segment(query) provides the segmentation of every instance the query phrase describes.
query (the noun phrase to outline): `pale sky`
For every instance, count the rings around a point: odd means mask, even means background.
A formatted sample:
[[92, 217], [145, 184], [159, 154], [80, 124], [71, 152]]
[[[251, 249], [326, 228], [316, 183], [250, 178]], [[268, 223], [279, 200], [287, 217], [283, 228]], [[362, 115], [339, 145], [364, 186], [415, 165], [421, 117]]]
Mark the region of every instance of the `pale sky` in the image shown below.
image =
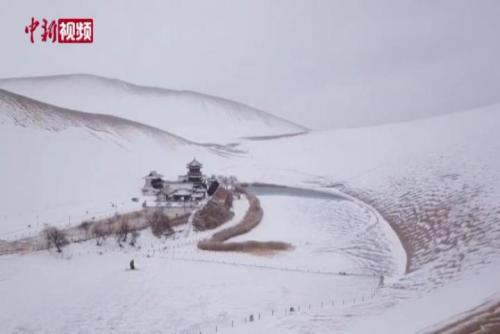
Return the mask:
[[[135, 83], [174, 89], [192, 90], [236, 100], [314, 128], [333, 128], [375, 124], [455, 111], [500, 102], [500, 1], [433, 0], [313, 1], [239, 0], [215, 1], [105, 1], [99, 0], [72, 2], [66, 0], [34, 1], [7, 0], [2, 2], [0, 13], [1, 60], [0, 77], [11, 77], [74, 73], [88, 73], [121, 79]], [[66, 17], [93, 17], [95, 22], [94, 43], [89, 45], [66, 45], [37, 42], [32, 45], [23, 30], [33, 16], [39, 20]]]

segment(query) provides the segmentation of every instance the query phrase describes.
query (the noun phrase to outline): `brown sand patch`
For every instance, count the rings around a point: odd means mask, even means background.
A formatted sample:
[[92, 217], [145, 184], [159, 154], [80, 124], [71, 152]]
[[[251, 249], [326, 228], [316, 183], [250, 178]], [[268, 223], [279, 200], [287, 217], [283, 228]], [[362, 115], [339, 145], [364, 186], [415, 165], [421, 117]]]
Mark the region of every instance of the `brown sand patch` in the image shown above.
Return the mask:
[[221, 225], [230, 220], [234, 215], [231, 211], [233, 197], [231, 192], [220, 186], [213, 195], [209, 202], [200, 210], [196, 212], [193, 218], [193, 226], [196, 231], [203, 231], [216, 228]]
[[203, 240], [198, 243], [198, 248], [203, 250], [220, 251], [231, 251], [244, 252], [262, 255], [265, 254], [272, 254], [281, 251], [289, 250], [293, 248], [293, 246], [287, 243], [278, 241], [260, 241], [226, 242], [228, 240], [233, 237], [247, 233], [257, 226], [261, 221], [263, 217], [263, 210], [257, 197], [239, 186], [236, 191], [237, 191], [246, 195], [249, 202], [249, 207], [241, 222], [234, 226], [225, 229], [216, 233], [209, 240]]
[[492, 334], [500, 333], [500, 301], [496, 301], [483, 304], [468, 312], [464, 315], [440, 328], [429, 332], [435, 334], [439, 333], [442, 334], [467, 334], [471, 333]]
[[279, 251], [289, 250], [293, 248], [290, 244], [284, 242], [274, 241], [255, 241], [253, 240], [241, 242], [222, 242], [210, 240], [204, 240], [206, 241], [201, 241], [198, 245], [199, 248], [204, 250], [221, 251], [233, 251], [244, 252], [261, 253], [259, 254], [268, 253], [273, 253]]

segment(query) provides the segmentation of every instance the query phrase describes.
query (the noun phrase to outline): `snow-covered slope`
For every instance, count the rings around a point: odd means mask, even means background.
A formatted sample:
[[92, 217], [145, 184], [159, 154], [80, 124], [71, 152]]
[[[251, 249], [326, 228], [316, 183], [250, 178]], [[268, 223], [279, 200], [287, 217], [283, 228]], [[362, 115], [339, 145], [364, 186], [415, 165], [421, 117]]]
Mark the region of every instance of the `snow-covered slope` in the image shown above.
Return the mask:
[[86, 113], [74, 110], [70, 110], [45, 103], [0, 89], [0, 119], [3, 124], [8, 124], [28, 128], [44, 129], [50, 131], [59, 132], [71, 128], [78, 128], [87, 130], [95, 135], [100, 135], [125, 140], [129, 137], [139, 134], [158, 139], [162, 144], [175, 145], [173, 146], [193, 144], [187, 140], [180, 137], [147, 125], [117, 117], [103, 114], [94, 114]]
[[[500, 160], [495, 152], [500, 152], [500, 137], [497, 130], [500, 126], [500, 104], [484, 108], [411, 122], [355, 129], [316, 132], [294, 137], [268, 141], [248, 141], [242, 148], [251, 152], [255, 167], [246, 178], [258, 178], [262, 181], [280, 180], [284, 183], [316, 184], [325, 187], [337, 187], [348, 191], [373, 204], [387, 218], [400, 227], [402, 233], [408, 235], [408, 249], [413, 256], [408, 269], [415, 276], [423, 266], [432, 263], [441, 269], [433, 281], [433, 286], [439, 285], [443, 279], [455, 277], [469, 260], [477, 264], [483, 261], [482, 255], [488, 254], [487, 259], [499, 252], [500, 231], [495, 222], [500, 220], [500, 209], [496, 200], [500, 194]], [[280, 152], [279, 158], [266, 159], [275, 152]], [[427, 272], [420, 279], [429, 279]], [[251, 176], [256, 172], [263, 176]], [[451, 256], [445, 259], [444, 254]]]
[[212, 142], [223, 143], [242, 137], [280, 135], [307, 131], [303, 127], [270, 114], [233, 101], [188, 91], [179, 91], [139, 86], [118, 80], [89, 75], [61, 75], [57, 76], [11, 79], [0, 79], [0, 88], [4, 89], [42, 101], [63, 107], [92, 113], [107, 114], [129, 119], [153, 126], [197, 142]]
[[[406, 299], [405, 293], [413, 294], [400, 310], [397, 306], [386, 315], [379, 315], [385, 310], [379, 309], [368, 325], [351, 321], [348, 332], [366, 332], [367, 328], [379, 332], [414, 332], [453, 315], [454, 310], [466, 311], [499, 292], [499, 287], [488, 278], [494, 271], [497, 276], [500, 259], [500, 203], [500, 160], [497, 155], [500, 150], [500, 104], [484, 108], [411, 122], [347, 130], [317, 132], [280, 140], [246, 142], [245, 148], [253, 154], [261, 181], [291, 183], [313, 184], [320, 187], [335, 187], [358, 197], [378, 210], [398, 232], [408, 254], [407, 274], [398, 282], [383, 290], [382, 295], [389, 300]], [[419, 321], [409, 322], [404, 310], [412, 310]], [[266, 159], [273, 152], [280, 152], [279, 159]], [[359, 309], [359, 319], [365, 313], [367, 309]], [[447, 307], [452, 299], [454, 308]], [[250, 174], [247, 178], [258, 178]]]
[[[16, 212], [31, 212], [31, 223], [35, 214], [51, 211], [62, 215], [65, 224], [69, 215], [82, 215], [92, 200], [107, 203], [123, 197], [126, 202], [139, 191], [142, 176], [152, 168], [170, 177], [181, 173], [185, 162], [196, 155], [212, 173], [238, 176], [240, 180], [285, 184], [331, 191], [337, 188], [358, 197], [379, 211], [400, 235], [408, 255], [407, 275], [388, 282], [372, 296], [378, 277], [326, 276], [317, 270], [369, 272], [368, 267], [383, 271], [379, 264], [391, 263], [391, 249], [381, 225], [384, 220], [371, 220], [370, 207], [320, 199], [301, 199], [288, 194], [260, 196], [265, 212], [263, 223], [245, 238], [290, 241], [297, 247], [291, 252], [274, 257], [254, 257], [247, 254], [217, 254], [197, 252], [191, 239], [162, 244], [148, 239], [142, 244], [149, 253], [114, 251], [102, 257], [92, 243], [69, 247], [76, 263], [59, 261], [46, 254], [2, 258], [0, 278], [6, 280], [3, 289], [10, 300], [20, 300], [19, 282], [29, 282], [33, 272], [30, 263], [50, 263], [50, 270], [40, 270], [48, 275], [32, 286], [32, 291], [49, 291], [52, 274], [67, 278], [82, 262], [85, 279], [74, 280], [83, 290], [89, 277], [108, 285], [127, 286], [128, 279], [134, 280], [133, 289], [124, 293], [116, 290], [105, 291], [107, 303], [96, 313], [88, 310], [101, 298], [102, 289], [94, 286], [74, 302], [63, 297], [51, 298], [59, 311], [67, 306], [73, 310], [55, 332], [64, 332], [75, 322], [82, 322], [87, 330], [105, 332], [114, 328], [151, 331], [164, 329], [164, 314], [156, 311], [168, 309], [168, 318], [182, 331], [214, 330], [218, 324], [228, 332], [326, 333], [333, 329], [344, 332], [414, 332], [443, 321], [456, 312], [465, 311], [498, 292], [498, 287], [489, 276], [496, 275], [500, 257], [500, 208], [498, 202], [500, 195], [500, 139], [497, 130], [500, 126], [500, 105], [418, 121], [365, 128], [315, 132], [289, 137], [243, 141], [239, 148], [249, 153], [228, 157], [215, 156], [212, 150], [169, 136], [165, 144], [141, 131], [118, 133], [112, 122], [97, 122], [92, 126], [72, 113], [48, 112], [42, 123], [21, 107], [35, 102], [36, 108], [54, 108], [4, 92], [1, 111], [0, 153], [4, 162], [0, 167], [1, 194], [2, 226], [10, 223]], [[50, 332], [51, 312], [39, 316], [34, 306], [27, 317], [16, 319], [11, 328], [42, 328], [42, 332]], [[117, 261], [124, 264], [133, 254], [144, 266], [139, 280], [113, 265]], [[146, 305], [157, 305], [152, 311], [134, 318], [116, 306], [137, 303], [137, 313]], [[164, 276], [173, 284], [176, 298], [167, 300]], [[262, 311], [262, 321], [249, 324], [242, 319]], [[5, 304], [1, 305], [6, 320], [16, 314]], [[290, 315], [283, 308], [302, 306], [301, 311]], [[105, 267], [102, 271], [90, 270], [94, 262]], [[45, 300], [33, 293], [33, 305]], [[448, 309], [449, 297], [453, 295], [453, 307]], [[285, 272], [275, 270], [277, 263]], [[244, 282], [244, 291], [236, 289]], [[182, 257], [193, 257], [184, 263]]]
[[74, 222], [85, 214], [115, 210], [110, 205], [121, 203], [130, 205], [130, 197], [140, 195], [141, 178], [152, 169], [160, 169], [166, 176], [174, 177], [184, 171], [184, 162], [191, 160], [194, 156], [205, 162], [221, 158], [214, 149], [198, 145], [153, 127], [111, 116], [84, 113], [60, 108], [5, 91], [0, 89], [0, 184], [0, 231], [5, 233], [45, 223]]

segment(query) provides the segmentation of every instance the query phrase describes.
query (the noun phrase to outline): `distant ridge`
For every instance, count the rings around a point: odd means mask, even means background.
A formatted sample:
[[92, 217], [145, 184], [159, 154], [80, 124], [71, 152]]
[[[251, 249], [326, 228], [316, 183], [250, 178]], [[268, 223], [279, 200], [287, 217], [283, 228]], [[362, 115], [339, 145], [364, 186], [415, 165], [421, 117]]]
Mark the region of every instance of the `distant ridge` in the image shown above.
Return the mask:
[[10, 122], [14, 125], [25, 127], [33, 127], [58, 132], [72, 127], [83, 128], [96, 132], [105, 132], [116, 136], [120, 136], [126, 139], [128, 133], [132, 131], [138, 131], [150, 136], [156, 137], [162, 140], [167, 141], [171, 144], [182, 145], [194, 144], [192, 142], [180, 137], [144, 124], [110, 115], [88, 113], [67, 109], [52, 105], [1, 89], [0, 90], [0, 122], [4, 123]]
[[0, 79], [0, 88], [65, 108], [98, 114], [107, 114], [132, 120], [149, 125], [197, 142], [209, 142], [226, 143], [238, 138], [286, 135], [307, 132], [307, 128], [271, 114], [231, 100], [190, 91], [180, 91], [154, 87], [141, 86], [120, 80], [85, 74], [68, 74], [64, 75], [18, 78]]

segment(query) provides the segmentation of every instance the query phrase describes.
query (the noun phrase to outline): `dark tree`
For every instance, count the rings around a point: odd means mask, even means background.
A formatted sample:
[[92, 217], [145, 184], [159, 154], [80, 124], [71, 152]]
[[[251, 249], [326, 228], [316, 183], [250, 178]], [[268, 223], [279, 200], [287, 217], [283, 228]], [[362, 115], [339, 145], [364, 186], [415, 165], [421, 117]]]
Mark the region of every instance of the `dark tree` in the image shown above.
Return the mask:
[[68, 241], [65, 233], [55, 227], [48, 227], [44, 232], [48, 247], [51, 248], [49, 247], [55, 246], [57, 250], [57, 252], [62, 252], [62, 247], [63, 247], [69, 243]]
[[129, 234], [130, 230], [130, 225], [127, 219], [122, 218], [119, 223], [116, 232], [116, 238], [118, 243], [121, 248], [122, 246], [121, 242], [126, 242], [128, 234]]
[[94, 226], [92, 230], [93, 236], [95, 237], [97, 246], [101, 246], [106, 237], [111, 234], [111, 230], [109, 225], [105, 223], [101, 223], [94, 225]]
[[83, 221], [79, 226], [79, 228], [83, 230], [85, 233], [85, 237], [88, 238], [89, 234], [92, 225], [93, 224], [87, 221]]
[[214, 180], [210, 185], [208, 188], [207, 192], [209, 196], [212, 196], [215, 192], [219, 186], [219, 184], [217, 180]]

